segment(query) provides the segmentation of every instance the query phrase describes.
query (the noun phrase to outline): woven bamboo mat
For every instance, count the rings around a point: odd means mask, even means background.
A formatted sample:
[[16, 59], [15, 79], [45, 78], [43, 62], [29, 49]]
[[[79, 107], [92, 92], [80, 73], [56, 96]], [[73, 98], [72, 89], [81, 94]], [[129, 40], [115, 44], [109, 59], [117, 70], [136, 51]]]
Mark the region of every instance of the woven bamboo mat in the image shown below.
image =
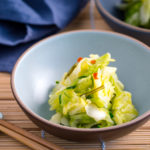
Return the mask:
[[[12, 94], [10, 86], [10, 75], [6, 73], [0, 73], [0, 110], [4, 115], [5, 120], [6, 120], [30, 132], [39, 136], [40, 136], [40, 129], [28, 119], [16, 102]], [[106, 148], [109, 150], [150, 150], [150, 121], [144, 125], [128, 135], [112, 141], [106, 142]], [[48, 134], [46, 134], [46, 139], [67, 149], [74, 150], [99, 150], [100, 148], [100, 143], [82, 143], [69, 141], [58, 138]], [[90, 27], [89, 14], [89, 5], [87, 5], [84, 9], [77, 17], [64, 31], [66, 31], [78, 29], [89, 29]], [[0, 150], [30, 150], [30, 149], [17, 141], [6, 135], [2, 133], [0, 133]], [[94, 13], [95, 17], [95, 24], [97, 29], [100, 29], [111, 30], [106, 23], [105, 23], [96, 10], [95, 11]]]

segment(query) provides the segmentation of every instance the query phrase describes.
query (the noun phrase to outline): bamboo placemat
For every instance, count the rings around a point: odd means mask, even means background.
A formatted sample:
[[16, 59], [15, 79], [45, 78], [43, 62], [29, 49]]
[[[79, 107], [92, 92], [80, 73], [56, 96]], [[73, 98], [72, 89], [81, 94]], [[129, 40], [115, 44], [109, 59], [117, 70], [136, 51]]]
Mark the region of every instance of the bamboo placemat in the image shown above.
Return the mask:
[[[6, 120], [18, 126], [27, 130], [32, 133], [38, 135], [39, 137], [41, 133], [39, 128], [28, 119], [16, 102], [12, 94], [10, 86], [10, 75], [6, 73], [0, 73], [0, 110], [4, 115]], [[106, 142], [106, 149], [111, 150], [150, 150], [150, 121], [144, 125], [128, 135], [112, 141]], [[45, 138], [49, 141], [54, 142], [54, 143], [67, 149], [74, 150], [99, 150], [100, 148], [100, 143], [82, 143], [69, 141], [58, 138], [53, 136], [46, 133], [46, 134]], [[87, 5], [83, 10], [77, 17], [64, 31], [66, 31], [78, 29], [90, 29], [89, 12], [89, 5]], [[0, 150], [30, 150], [30, 149], [17, 141], [2, 133], [0, 133]], [[95, 25], [97, 29], [100, 29], [111, 30], [98, 13], [96, 9], [95, 10], [94, 14], [95, 18]]]

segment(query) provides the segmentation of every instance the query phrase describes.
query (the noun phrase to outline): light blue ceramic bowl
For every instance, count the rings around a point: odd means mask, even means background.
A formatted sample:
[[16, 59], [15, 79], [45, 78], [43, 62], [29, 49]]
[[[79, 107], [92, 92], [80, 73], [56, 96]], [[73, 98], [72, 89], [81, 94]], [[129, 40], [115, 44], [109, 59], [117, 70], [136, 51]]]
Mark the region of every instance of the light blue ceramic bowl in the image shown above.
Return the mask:
[[[65, 138], [73, 140], [95, 140], [100, 137], [106, 139], [110, 139], [118, 137], [126, 134], [130, 132], [142, 124], [149, 119], [150, 115], [150, 66], [150, 49], [145, 45], [140, 42], [123, 35], [111, 32], [93, 31], [88, 31], [77, 31], [60, 34], [55, 36], [49, 37], [41, 41], [34, 45], [30, 48], [20, 57], [15, 66], [12, 75], [12, 89], [17, 101], [22, 108], [32, 121], [36, 123], [40, 127], [52, 134]], [[99, 129], [80, 129], [72, 128], [54, 124], [48, 121], [53, 113], [49, 111], [48, 96], [52, 88], [55, 84], [55, 81], [60, 79], [63, 73], [69, 70], [69, 69], [76, 61], [79, 56], [85, 57], [92, 53], [101, 55], [107, 52], [111, 52], [112, 57], [117, 60], [110, 65], [118, 67], [117, 73], [120, 79], [124, 84], [126, 90], [130, 91], [133, 95], [133, 102], [135, 106], [139, 112], [139, 117], [132, 121], [118, 126], [111, 127]]]

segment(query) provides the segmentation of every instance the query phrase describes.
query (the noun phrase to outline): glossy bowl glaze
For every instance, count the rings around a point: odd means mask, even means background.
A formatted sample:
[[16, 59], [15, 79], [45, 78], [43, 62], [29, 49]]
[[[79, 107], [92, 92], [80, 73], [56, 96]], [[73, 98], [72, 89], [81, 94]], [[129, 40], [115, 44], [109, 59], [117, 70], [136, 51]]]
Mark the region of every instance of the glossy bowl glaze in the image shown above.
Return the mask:
[[[123, 35], [110, 32], [106, 32], [97, 30], [82, 30], [80, 31], [76, 31], [64, 33], [49, 37], [37, 43], [31, 47], [20, 57], [15, 66], [13, 70], [11, 83], [13, 92], [16, 99], [18, 103], [30, 119], [41, 128], [49, 133], [62, 138], [71, 140], [86, 141], [98, 140], [100, 138], [107, 140], [119, 137], [124, 135], [130, 132], [140, 126], [147, 121], [150, 117], [150, 110], [149, 112], [150, 104], [149, 96], [150, 86], [150, 71], [149, 67], [150, 61], [150, 49], [145, 45], [138, 41]], [[125, 89], [129, 91], [133, 94], [133, 102], [135, 106], [139, 112], [139, 117], [127, 123], [120, 125], [106, 128], [96, 129], [83, 129], [67, 127], [55, 124], [48, 121], [54, 112], [49, 111], [48, 96], [52, 88], [55, 84], [55, 81], [60, 79], [63, 73], [67, 71], [76, 61], [79, 56], [83, 57], [87, 56], [92, 53], [101, 55], [109, 51], [112, 55], [112, 58], [116, 58], [116, 62], [115, 62], [110, 65], [118, 67], [117, 73], [120, 79], [125, 85]]]
[[118, 32], [123, 33], [127, 35], [133, 36], [134, 37], [140, 40], [150, 46], [150, 29], [147, 29], [133, 26], [124, 22], [123, 19], [123, 17], [120, 11], [116, 9], [116, 6], [121, 3], [121, 0], [95, 0], [97, 9], [108, 24], [112, 29]]

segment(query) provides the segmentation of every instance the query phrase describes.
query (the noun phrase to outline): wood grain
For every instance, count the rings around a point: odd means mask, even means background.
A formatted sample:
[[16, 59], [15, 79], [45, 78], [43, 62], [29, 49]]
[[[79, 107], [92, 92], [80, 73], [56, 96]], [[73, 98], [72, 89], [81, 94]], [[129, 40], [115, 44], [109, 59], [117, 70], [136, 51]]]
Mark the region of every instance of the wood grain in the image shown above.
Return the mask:
[[[4, 115], [6, 120], [36, 135], [40, 136], [41, 134], [40, 129], [34, 124], [30, 121], [22, 111], [16, 102], [12, 94], [10, 86], [10, 74], [6, 73], [0, 73], [0, 110]], [[139, 128], [135, 131], [126, 136], [122, 137], [118, 139], [107, 142], [106, 143], [107, 150], [150, 150], [150, 121]], [[75, 150], [79, 149], [80, 150], [99, 150], [100, 148], [100, 143], [81, 143], [64, 140], [53, 136], [46, 133], [46, 134], [45, 138], [49, 141], [50, 141], [66, 149]], [[67, 26], [62, 32], [67, 31], [79, 29], [89, 29], [91, 28], [89, 18], [89, 3], [72, 22], [72, 23]], [[2, 133], [0, 133], [0, 150], [29, 150], [31, 149], [8, 136]], [[106, 24], [99, 14], [95, 8], [94, 14], [95, 18], [95, 23], [96, 29], [108, 30], [111, 31], [110, 27]]]

